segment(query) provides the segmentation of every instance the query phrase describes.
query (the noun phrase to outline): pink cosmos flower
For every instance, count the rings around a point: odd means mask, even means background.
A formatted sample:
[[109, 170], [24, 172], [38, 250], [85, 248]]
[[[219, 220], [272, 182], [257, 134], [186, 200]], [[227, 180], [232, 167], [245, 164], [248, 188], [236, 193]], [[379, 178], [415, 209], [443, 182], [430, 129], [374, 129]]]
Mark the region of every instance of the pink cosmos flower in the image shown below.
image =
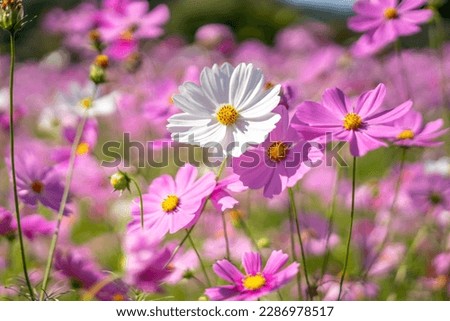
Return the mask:
[[425, 175], [418, 175], [413, 183], [409, 188], [409, 193], [414, 206], [424, 213], [431, 211], [435, 214], [438, 214], [443, 211], [450, 211], [450, 178], [437, 174]]
[[357, 32], [364, 32], [364, 34], [356, 43], [352, 49], [352, 53], [357, 56], [372, 55], [401, 36], [407, 36], [415, 34], [420, 31], [419, 25], [429, 21], [433, 14], [431, 10], [425, 9], [419, 9], [428, 1], [424, 0], [404, 0], [400, 2], [397, 0], [361, 0], [356, 2], [353, 8], [357, 16], [349, 18], [348, 27]]
[[0, 236], [6, 236], [15, 233], [16, 229], [14, 225], [13, 216], [11, 212], [1, 207], [0, 208]]
[[274, 251], [273, 250], [263, 270], [260, 253], [252, 252], [245, 253], [242, 259], [242, 263], [245, 270], [245, 274], [241, 273], [234, 265], [227, 260], [221, 260], [214, 264], [213, 268], [216, 274], [221, 278], [233, 284], [206, 289], [205, 294], [212, 300], [231, 300], [235, 301], [246, 300], [255, 300], [272, 292], [275, 291], [288, 283], [295, 277], [298, 272], [299, 264], [295, 262], [291, 264], [284, 269], [280, 270], [288, 262], [288, 255], [280, 251]]
[[[34, 214], [23, 217], [21, 221], [22, 225], [23, 234], [29, 239], [34, 241], [35, 237], [40, 235], [45, 236], [51, 235], [55, 231], [56, 222], [45, 219], [42, 215], [37, 214]], [[14, 222], [14, 225], [17, 226], [17, 222]]]
[[230, 192], [234, 192], [239, 193], [247, 190], [247, 187], [243, 185], [238, 176], [234, 174], [232, 174], [217, 182], [217, 184], [210, 198], [211, 202], [218, 212], [223, 212], [228, 209], [232, 209], [240, 202], [230, 195]]
[[125, 243], [125, 252], [127, 257], [126, 264], [126, 282], [143, 290], [149, 292], [157, 292], [161, 291], [160, 285], [171, 273], [169, 266], [166, 267], [171, 255], [169, 248], [160, 246], [161, 241], [159, 237], [146, 231], [137, 230], [132, 232], [127, 232]]
[[[17, 155], [16, 154], [17, 176], [17, 181], [19, 198], [26, 204], [34, 208], [37, 206], [38, 202], [47, 207], [58, 212], [64, 189], [64, 188], [60, 174], [52, 167], [45, 163], [45, 160], [41, 159], [37, 154], [30, 150], [26, 150]], [[64, 213], [68, 213], [68, 209], [66, 208]]]
[[398, 131], [390, 124], [407, 113], [412, 108], [412, 101], [407, 101], [395, 108], [387, 110], [380, 110], [386, 94], [386, 89], [383, 84], [379, 84], [375, 89], [364, 93], [358, 97], [356, 103], [353, 107], [349, 98], [338, 88], [330, 89], [326, 90], [322, 97], [322, 104], [308, 101], [301, 104], [297, 107], [296, 116], [293, 120], [292, 125], [295, 129], [309, 138], [320, 137], [330, 133], [334, 140], [350, 142], [350, 151], [353, 156], [359, 157], [363, 156], [370, 151], [387, 145], [380, 138], [392, 138], [396, 136]]
[[[264, 188], [264, 196], [270, 198], [280, 194], [288, 187], [294, 186], [303, 175], [311, 169], [311, 165], [317, 160], [322, 158], [322, 154], [319, 150], [316, 155], [309, 156], [309, 152], [312, 147], [310, 143], [306, 142], [289, 124], [289, 117], [288, 112], [284, 106], [280, 106], [274, 111], [281, 115], [281, 120], [277, 123], [276, 127], [270, 134], [266, 141], [256, 148], [249, 150], [240, 157], [233, 160], [233, 169], [245, 186], [254, 189]], [[314, 158], [311, 161], [309, 157]]]
[[162, 4], [156, 7], [149, 13], [149, 5], [147, 1], [110, 1], [110, 10], [103, 10], [101, 17], [101, 25], [100, 30], [103, 40], [111, 45], [107, 53], [113, 57], [118, 59], [122, 59], [126, 57], [137, 49], [139, 39], [150, 39], [158, 37], [163, 33], [162, 25], [168, 21], [170, 14], [167, 6]]
[[[85, 248], [69, 248], [64, 251], [57, 251], [55, 257], [55, 270], [58, 271], [70, 281], [72, 288], [82, 288], [88, 290], [99, 284], [107, 277], [106, 273], [100, 270], [100, 268], [91, 257], [90, 251]], [[119, 301], [128, 300], [128, 287], [120, 280], [116, 280], [116, 281], [108, 283], [99, 290], [95, 295], [99, 300], [114, 301]]]
[[[144, 216], [145, 228], [158, 235], [164, 235], [169, 232], [172, 234], [184, 228], [188, 228], [198, 219], [204, 203], [213, 191], [216, 185], [215, 177], [213, 173], [209, 172], [196, 181], [197, 173], [197, 168], [188, 164], [179, 169], [175, 179], [168, 175], [163, 175], [153, 181], [148, 190], [147, 194], [143, 195], [144, 205]], [[135, 230], [140, 228], [140, 209], [138, 200], [132, 210], [133, 219], [129, 226], [130, 230]]]
[[444, 124], [442, 119], [435, 120], [424, 125], [422, 116], [419, 112], [411, 111], [409, 113], [393, 122], [393, 126], [398, 129], [398, 133], [394, 140], [394, 144], [402, 146], [432, 147], [443, 145], [443, 142], [435, 142], [436, 139], [447, 133], [448, 129], [441, 129]]

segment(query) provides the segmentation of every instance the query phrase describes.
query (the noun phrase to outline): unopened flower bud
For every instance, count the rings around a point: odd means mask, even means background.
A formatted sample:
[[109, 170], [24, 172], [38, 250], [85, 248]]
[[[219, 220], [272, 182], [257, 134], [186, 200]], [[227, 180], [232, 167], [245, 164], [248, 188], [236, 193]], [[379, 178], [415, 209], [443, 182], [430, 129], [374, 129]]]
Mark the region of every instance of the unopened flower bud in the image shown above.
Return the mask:
[[10, 32], [14, 33], [22, 28], [24, 21], [24, 11], [22, 3], [22, 0], [1, 0], [0, 13], [0, 27]]
[[96, 84], [98, 85], [106, 82], [106, 74], [105, 69], [95, 64], [92, 64], [90, 68], [90, 72], [89, 76], [92, 81]]
[[95, 65], [100, 67], [104, 69], [106, 69], [109, 65], [109, 57], [107, 55], [101, 54], [97, 56], [95, 60]]
[[208, 301], [208, 298], [204, 295], [203, 295], [199, 297], [198, 300], [199, 301]]
[[184, 272], [183, 277], [184, 279], [188, 279], [188, 280], [194, 277], [194, 275], [192, 271], [190, 270], [188, 270]]
[[94, 50], [95, 50], [98, 52], [102, 52], [105, 47], [105, 46], [102, 41], [100, 32], [98, 30], [94, 29], [89, 32], [89, 39]]
[[260, 248], [269, 248], [271, 246], [271, 242], [268, 238], [264, 237], [262, 238], [260, 238], [257, 242], [257, 246]]
[[124, 189], [130, 190], [130, 186], [131, 180], [126, 173], [119, 171], [117, 173], [113, 174], [110, 178], [110, 183], [116, 192], [117, 191], [121, 191], [126, 190]]

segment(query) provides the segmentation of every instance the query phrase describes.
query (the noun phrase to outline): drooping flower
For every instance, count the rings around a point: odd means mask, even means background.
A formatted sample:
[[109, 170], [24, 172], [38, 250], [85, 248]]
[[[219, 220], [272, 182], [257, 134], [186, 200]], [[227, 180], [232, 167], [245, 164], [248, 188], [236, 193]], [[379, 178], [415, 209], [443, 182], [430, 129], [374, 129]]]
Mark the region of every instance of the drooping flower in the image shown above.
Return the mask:
[[306, 136], [312, 138], [325, 136], [327, 134], [331, 134], [333, 140], [350, 142], [350, 151], [353, 156], [359, 157], [363, 156], [370, 151], [387, 145], [381, 138], [391, 138], [396, 137], [398, 130], [391, 126], [392, 122], [405, 115], [412, 108], [412, 101], [407, 101], [393, 109], [385, 110], [380, 108], [383, 103], [386, 93], [386, 89], [383, 84], [379, 84], [375, 89], [364, 93], [359, 96], [354, 106], [350, 103], [350, 99], [338, 88], [330, 89], [326, 90], [323, 95], [321, 104], [308, 101], [301, 104], [297, 107], [296, 116], [293, 120], [293, 127]]
[[230, 154], [235, 157], [239, 156], [251, 145], [255, 145], [263, 142], [269, 132], [275, 128], [275, 124], [279, 121], [280, 116], [272, 112], [277, 106], [280, 100], [280, 86], [277, 85], [268, 90], [264, 89], [265, 82], [262, 72], [251, 64], [242, 63], [235, 68], [226, 63], [221, 66], [214, 65], [212, 69], [208, 68], [203, 69], [200, 78], [201, 86], [188, 82], [179, 88], [180, 94], [173, 97], [175, 105], [181, 109], [183, 113], [172, 116], [167, 127], [175, 141], [206, 147], [218, 147], [217, 153], [224, 156]]
[[247, 187], [243, 185], [238, 176], [234, 174], [232, 174], [217, 182], [217, 184], [210, 198], [211, 202], [218, 212], [223, 212], [228, 209], [231, 209], [240, 202], [230, 195], [231, 192], [239, 193], [247, 190]]
[[[266, 141], [257, 148], [250, 149], [239, 158], [234, 159], [233, 164], [233, 169], [245, 186], [254, 189], [264, 188], [264, 196], [271, 198], [282, 193], [286, 188], [294, 186], [303, 176], [307, 172], [311, 169], [311, 164], [322, 158], [322, 153], [318, 150], [314, 148], [299, 135], [295, 129], [290, 126], [288, 112], [284, 106], [279, 106], [276, 110], [281, 116], [281, 120], [277, 123], [276, 127], [270, 134]], [[309, 153], [311, 149], [315, 150], [310, 157]]]
[[397, 0], [360, 0], [355, 3], [353, 8], [357, 15], [349, 19], [348, 24], [349, 28], [355, 31], [364, 33], [352, 48], [352, 52], [358, 56], [370, 55], [375, 53], [387, 45], [393, 42], [400, 37], [412, 35], [421, 31], [419, 25], [429, 21], [433, 14], [431, 10], [425, 9], [419, 9], [428, 1], [424, 0], [403, 0], [400, 2]]
[[128, 289], [120, 279], [114, 281], [106, 282], [103, 286], [99, 286], [105, 281], [108, 276], [108, 274], [102, 271], [95, 261], [92, 258], [89, 250], [85, 248], [76, 248], [75, 247], [66, 249], [63, 251], [57, 251], [55, 255], [55, 270], [59, 272], [68, 279], [72, 288], [77, 289], [82, 288], [86, 290], [92, 290], [98, 287], [95, 292], [95, 296], [100, 300], [113, 301], [121, 301], [128, 300]]
[[212, 300], [233, 300], [237, 301], [242, 300], [255, 300], [272, 292], [282, 287], [291, 281], [297, 275], [299, 264], [295, 262], [282, 269], [288, 260], [288, 255], [280, 251], [273, 251], [270, 256], [263, 270], [262, 268], [261, 255], [255, 252], [249, 252], [244, 254], [242, 261], [245, 271], [245, 275], [231, 263], [227, 260], [221, 260], [214, 264], [213, 268], [216, 274], [221, 278], [233, 284], [211, 288], [206, 289], [205, 294]]
[[161, 284], [170, 274], [170, 267], [166, 266], [170, 259], [171, 253], [168, 247], [161, 247], [161, 242], [160, 238], [153, 234], [138, 229], [138, 230], [127, 233], [125, 243], [126, 262], [125, 273], [125, 279], [128, 284], [135, 286], [147, 292], [156, 292], [161, 291]]
[[431, 147], [442, 145], [444, 142], [438, 142], [435, 140], [446, 133], [449, 129], [441, 129], [444, 124], [442, 119], [435, 120], [424, 125], [422, 116], [419, 112], [411, 111], [410, 112], [393, 122], [393, 126], [398, 129], [398, 133], [393, 141], [395, 145], [406, 146]]
[[[45, 219], [42, 215], [37, 214], [34, 214], [23, 217], [21, 221], [23, 233], [29, 240], [34, 240], [36, 236], [48, 236], [52, 234], [55, 230], [56, 222]], [[14, 222], [16, 227], [17, 223], [18, 222]]]
[[[149, 230], [156, 235], [164, 235], [167, 233], [174, 233], [195, 223], [199, 216], [205, 201], [212, 193], [216, 185], [216, 181], [213, 173], [208, 173], [197, 180], [197, 168], [188, 164], [179, 169], [175, 179], [168, 175], [163, 175], [153, 181], [148, 190], [148, 193], [143, 195], [144, 207], [144, 228]], [[133, 219], [129, 226], [130, 230], [140, 229], [140, 209], [138, 200], [132, 210]]]
[[1, 207], [0, 208], [0, 236], [7, 236], [15, 232], [16, 228], [14, 225], [13, 216], [11, 212]]

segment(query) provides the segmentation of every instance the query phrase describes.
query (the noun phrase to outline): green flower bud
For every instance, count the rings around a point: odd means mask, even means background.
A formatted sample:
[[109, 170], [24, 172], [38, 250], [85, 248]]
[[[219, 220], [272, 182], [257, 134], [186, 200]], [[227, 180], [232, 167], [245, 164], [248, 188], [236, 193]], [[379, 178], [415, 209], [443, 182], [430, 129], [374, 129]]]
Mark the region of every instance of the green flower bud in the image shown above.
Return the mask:
[[126, 190], [124, 189], [130, 190], [130, 184], [131, 180], [126, 173], [119, 171], [117, 173], [113, 174], [110, 178], [110, 183], [116, 192], [117, 191], [121, 191]]
[[22, 27], [24, 23], [24, 11], [22, 3], [22, 0], [1, 0], [0, 13], [0, 27], [12, 33], [19, 31]]
[[258, 247], [261, 248], [269, 248], [271, 246], [271, 242], [268, 238], [264, 237], [262, 238], [260, 238], [257, 242]]
[[92, 64], [90, 68], [90, 78], [96, 85], [101, 84], [106, 82], [106, 74], [105, 69], [95, 64]]
[[209, 301], [207, 297], [204, 295], [203, 295], [199, 297], [198, 300], [199, 301]]
[[190, 279], [194, 276], [193, 272], [190, 270], [188, 270], [184, 272], [183, 277], [184, 278], [189, 280]]

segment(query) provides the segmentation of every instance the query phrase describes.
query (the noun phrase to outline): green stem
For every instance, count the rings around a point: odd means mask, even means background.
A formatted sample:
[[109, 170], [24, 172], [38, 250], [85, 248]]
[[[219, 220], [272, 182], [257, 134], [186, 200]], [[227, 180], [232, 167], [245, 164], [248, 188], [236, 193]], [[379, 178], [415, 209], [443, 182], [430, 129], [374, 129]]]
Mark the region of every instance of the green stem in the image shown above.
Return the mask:
[[35, 300], [34, 296], [34, 292], [29, 278], [26, 259], [22, 228], [21, 223], [21, 219], [17, 186], [16, 172], [15, 161], [15, 145], [14, 122], [14, 84], [15, 62], [15, 34], [11, 32], [10, 35], [10, 70], [9, 89], [10, 101], [9, 99], [10, 107], [10, 120], [9, 118], [10, 126], [10, 151], [11, 173], [13, 185], [15, 210], [17, 223], [22, 264], [25, 280], [30, 296], [31, 300]]
[[190, 235], [189, 231], [187, 231], [187, 238], [189, 239], [190, 243], [196, 254], [200, 263], [201, 267], [202, 270], [206, 280], [209, 287], [213, 286], [212, 285], [208, 275], [203, 261], [200, 254], [197, 249], [195, 245], [191, 236]]
[[328, 266], [330, 255], [331, 254], [329, 246], [329, 242], [331, 234], [333, 229], [334, 221], [334, 214], [336, 205], [337, 195], [337, 188], [339, 180], [340, 168], [341, 167], [337, 167], [336, 171], [336, 175], [333, 186], [332, 191], [332, 200], [328, 215], [328, 226], [326, 242], [326, 250], [321, 271], [322, 279], [324, 275]]
[[288, 189], [292, 213], [294, 217], [297, 235], [299, 240], [301, 252], [302, 263], [306, 281], [308, 289], [307, 288], [307, 293], [310, 299], [313, 300], [310, 290], [311, 290], [311, 286], [308, 275], [307, 263], [304, 249], [303, 242], [301, 235], [301, 231], [300, 224], [296, 207], [294, 195], [294, 191], [290, 188]]
[[240, 217], [239, 218], [239, 223], [247, 237], [249, 237], [250, 240], [257, 251], [261, 254], [260, 249], [260, 248], [252, 233], [248, 227], [244, 219]]
[[340, 281], [339, 288], [338, 301], [342, 300], [341, 299], [343, 284], [348, 266], [349, 257], [351, 240], [352, 236], [353, 223], [354, 219], [355, 196], [356, 182], [356, 163], [357, 165], [356, 157], [353, 157], [353, 162], [352, 185], [352, 192], [350, 222], [350, 228], [347, 242], [345, 259], [344, 266]]
[[143, 196], [141, 188], [140, 189], [139, 185], [135, 179], [131, 177], [131, 179], [135, 186], [138, 192], [140, 201], [140, 210], [141, 224], [141, 228], [144, 229], [144, 211], [143, 200]]
[[227, 161], [227, 157], [225, 157], [220, 166], [218, 170], [218, 172], [216, 176], [216, 181], [219, 181], [223, 173], [225, 168], [226, 168]]
[[55, 231], [53, 235], [49, 251], [49, 253], [45, 271], [42, 285], [42, 289], [40, 295], [40, 300], [44, 300], [47, 288], [54, 259], [56, 247], [59, 235], [59, 232], [66, 205], [68, 198], [73, 175], [74, 168], [76, 157], [76, 152], [77, 148], [80, 143], [81, 138], [87, 119], [87, 113], [85, 113], [82, 118], [78, 126], [77, 131], [72, 147], [69, 162], [64, 191], [60, 205], [57, 217], [57, 222]]
[[225, 214], [223, 211], [221, 215], [222, 216], [222, 220], [223, 226], [224, 236], [226, 248], [226, 257], [230, 262], [230, 250], [228, 234], [227, 229], [226, 223]]
[[[298, 258], [296, 253], [295, 244], [295, 236], [294, 238], [295, 233], [295, 229], [294, 225], [295, 225], [294, 215], [292, 211], [292, 208], [290, 207], [288, 213], [289, 211], [290, 231], [290, 239], [291, 247], [292, 257], [295, 262], [298, 262]], [[297, 282], [298, 298], [300, 302], [303, 299], [301, 285], [301, 275], [299, 271], [297, 274]]]
[[395, 187], [394, 193], [394, 197], [389, 210], [390, 215], [389, 216], [386, 229], [386, 235], [383, 239], [375, 255], [371, 261], [367, 266], [363, 275], [363, 279], [366, 279], [370, 270], [373, 265], [377, 260], [381, 254], [389, 240], [389, 232], [390, 232], [393, 220], [392, 219], [395, 212], [395, 207], [399, 194], [406, 158], [407, 147], [401, 146], [402, 150], [400, 163], [399, 172]]

